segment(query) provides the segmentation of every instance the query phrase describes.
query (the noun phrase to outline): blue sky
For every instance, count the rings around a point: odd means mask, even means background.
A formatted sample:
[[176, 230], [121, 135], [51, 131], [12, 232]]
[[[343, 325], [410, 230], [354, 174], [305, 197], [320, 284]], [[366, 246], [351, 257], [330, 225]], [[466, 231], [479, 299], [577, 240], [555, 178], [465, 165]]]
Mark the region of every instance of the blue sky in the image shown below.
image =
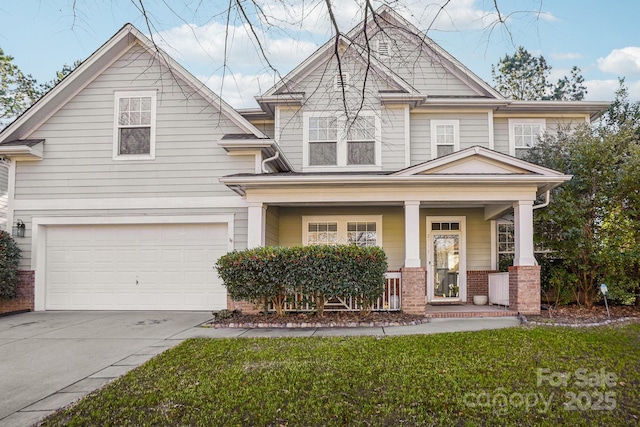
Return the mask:
[[[434, 14], [444, 0], [400, 0], [405, 7], [399, 11], [421, 29], [430, 27], [429, 36], [487, 82], [491, 83], [491, 66], [507, 53], [512, 54], [520, 44], [536, 55], [543, 55], [553, 68], [552, 80], [567, 74], [573, 65], [580, 67], [588, 89], [587, 100], [612, 100], [618, 77], [625, 77], [633, 100], [640, 100], [640, 32], [637, 28], [637, 20], [640, 15], [640, 0], [498, 0], [503, 15], [508, 16], [506, 28], [497, 24], [492, 0], [452, 0], [434, 22]], [[32, 75], [40, 82], [51, 80], [63, 64], [85, 59], [129, 21], [146, 34], [148, 31], [137, 0], [21, 0], [1, 2], [0, 9], [0, 46], [24, 72]], [[259, 59], [254, 47], [248, 40], [246, 29], [235, 19], [231, 20], [231, 44], [227, 58], [227, 68], [223, 67], [225, 16], [223, 8], [229, 2], [220, 0], [201, 1], [191, 0], [143, 0], [151, 16], [154, 36], [173, 57], [235, 107], [257, 107], [253, 97], [271, 86], [274, 76]], [[268, 32], [262, 41], [277, 69], [284, 75], [331, 37], [331, 29], [323, 9], [324, 0], [285, 0], [291, 7], [283, 8], [280, 1], [258, 0], [279, 27]], [[360, 20], [358, 0], [334, 0], [340, 24], [346, 31]]]

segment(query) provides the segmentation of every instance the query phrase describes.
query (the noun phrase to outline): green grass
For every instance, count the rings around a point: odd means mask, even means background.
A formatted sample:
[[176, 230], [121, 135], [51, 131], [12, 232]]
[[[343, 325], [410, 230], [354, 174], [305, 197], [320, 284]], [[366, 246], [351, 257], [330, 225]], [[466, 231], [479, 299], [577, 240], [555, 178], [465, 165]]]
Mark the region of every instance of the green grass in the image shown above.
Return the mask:
[[[199, 339], [189, 340], [155, 358], [70, 408], [49, 418], [43, 425], [98, 426], [304, 426], [487, 425], [609, 425], [637, 425], [640, 419], [640, 324], [626, 326], [579, 329], [534, 327], [464, 333], [395, 337], [252, 339]], [[596, 380], [584, 387], [573, 376], [580, 367], [587, 371], [577, 371], [593, 378], [602, 370], [618, 376], [611, 388]], [[553, 386], [547, 381], [537, 385], [537, 368], [547, 368], [561, 382], [560, 372], [570, 374], [566, 386]], [[580, 398], [573, 403], [577, 410], [568, 410], [564, 404], [571, 403], [571, 392]], [[552, 401], [547, 409], [538, 401], [534, 406], [534, 396]], [[602, 408], [617, 406], [612, 410], [595, 410], [599, 400]]]

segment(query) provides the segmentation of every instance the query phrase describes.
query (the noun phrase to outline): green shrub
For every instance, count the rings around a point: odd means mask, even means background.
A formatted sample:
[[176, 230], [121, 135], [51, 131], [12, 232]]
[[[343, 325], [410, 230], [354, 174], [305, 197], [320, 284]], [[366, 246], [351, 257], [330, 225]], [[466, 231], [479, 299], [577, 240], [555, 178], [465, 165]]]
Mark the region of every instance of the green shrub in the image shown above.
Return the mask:
[[374, 303], [384, 292], [384, 275], [387, 269], [386, 255], [382, 249], [377, 247], [360, 247], [353, 245], [278, 247], [264, 247], [240, 251], [233, 251], [221, 257], [215, 265], [232, 299], [244, 300], [267, 307], [269, 302], [273, 303], [277, 313], [282, 314], [286, 298], [296, 292], [301, 293], [305, 301], [310, 301], [318, 313], [322, 315], [325, 302], [332, 298], [356, 298], [362, 311], [369, 311]]
[[18, 283], [18, 267], [20, 256], [20, 250], [17, 245], [8, 232], [4, 231], [0, 231], [0, 299], [11, 299], [16, 297], [16, 290]]

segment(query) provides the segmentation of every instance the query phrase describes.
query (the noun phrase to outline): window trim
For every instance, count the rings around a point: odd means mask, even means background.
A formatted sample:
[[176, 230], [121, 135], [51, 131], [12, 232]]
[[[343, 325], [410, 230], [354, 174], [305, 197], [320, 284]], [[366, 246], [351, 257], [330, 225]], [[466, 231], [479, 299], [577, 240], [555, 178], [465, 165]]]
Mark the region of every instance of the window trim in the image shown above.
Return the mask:
[[456, 152], [460, 150], [460, 120], [456, 119], [431, 119], [430, 122], [431, 151], [431, 159], [435, 159], [438, 158], [437, 151], [438, 145], [436, 142], [436, 130], [438, 126], [447, 125], [453, 125], [454, 131], [454, 135], [453, 152]]
[[313, 216], [302, 216], [302, 243], [304, 246], [308, 246], [308, 227], [309, 223], [318, 222], [336, 222], [337, 224], [339, 244], [347, 244], [347, 223], [352, 222], [376, 222], [376, 246], [383, 248], [382, 235], [382, 215], [315, 215]]
[[[143, 90], [139, 91], [114, 91], [114, 110], [113, 133], [113, 160], [122, 161], [134, 161], [155, 160], [155, 154], [156, 132], [157, 96], [157, 91], [153, 90]], [[119, 113], [119, 100], [122, 98], [129, 98], [131, 97], [151, 97], [151, 103], [150, 136], [150, 143], [149, 154], [119, 154], [119, 125], [118, 121]]]
[[[544, 134], [546, 130], [546, 119], [542, 118], [509, 118], [508, 121], [509, 143], [509, 155], [516, 157], [515, 134], [515, 125], [528, 124], [536, 124], [540, 125], [540, 137]], [[522, 149], [529, 149], [526, 147], [516, 147]]]
[[[348, 171], [377, 171], [382, 170], [382, 162], [381, 123], [380, 116], [376, 111], [370, 110], [359, 112], [358, 116], [365, 116], [374, 117], [375, 133], [374, 145], [375, 149], [374, 158], [376, 163], [369, 165], [348, 165], [348, 130], [346, 124], [346, 117], [344, 113], [315, 111], [307, 111], [303, 113], [303, 151], [302, 153], [303, 171], [331, 171], [335, 172]], [[336, 117], [337, 121], [337, 148], [336, 165], [310, 165], [309, 130], [309, 119], [313, 117]]]

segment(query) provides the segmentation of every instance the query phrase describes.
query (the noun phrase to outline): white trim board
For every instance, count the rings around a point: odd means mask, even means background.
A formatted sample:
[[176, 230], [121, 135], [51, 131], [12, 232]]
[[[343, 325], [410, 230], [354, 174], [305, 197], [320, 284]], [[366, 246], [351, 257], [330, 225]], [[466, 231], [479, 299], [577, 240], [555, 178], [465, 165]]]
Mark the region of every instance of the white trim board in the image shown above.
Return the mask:
[[234, 215], [200, 215], [178, 216], [152, 216], [88, 217], [32, 217], [32, 252], [31, 267], [35, 274], [34, 299], [34, 311], [41, 311], [45, 309], [46, 276], [46, 226], [65, 225], [113, 225], [136, 224], [221, 224], [226, 223], [228, 230], [228, 242], [227, 247], [228, 251], [234, 250], [235, 243], [234, 238]]
[[222, 197], [171, 197], [149, 198], [111, 198], [89, 199], [14, 199], [13, 210], [71, 210], [114, 209], [150, 209], [195, 208], [246, 208], [247, 204], [246, 200], [239, 196], [224, 196]]

